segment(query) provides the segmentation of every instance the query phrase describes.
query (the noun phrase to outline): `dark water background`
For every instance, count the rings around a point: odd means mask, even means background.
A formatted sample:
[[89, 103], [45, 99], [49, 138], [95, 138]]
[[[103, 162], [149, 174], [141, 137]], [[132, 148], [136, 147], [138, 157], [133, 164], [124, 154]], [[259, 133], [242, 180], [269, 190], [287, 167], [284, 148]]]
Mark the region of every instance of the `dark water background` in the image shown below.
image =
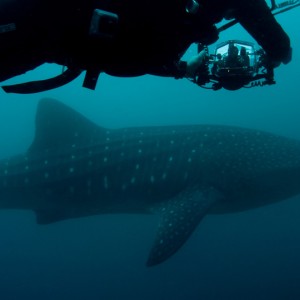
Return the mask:
[[[123, 215], [99, 216], [68, 221], [46, 226], [36, 226], [33, 213], [21, 211], [0, 211], [0, 300], [20, 299], [43, 300], [81, 299], [102, 300], [126, 299], [189, 300], [300, 299], [300, 196], [287, 201], [243, 213], [218, 216], [207, 216], [183, 248], [173, 257], [163, 264], [152, 268], [145, 268], [145, 262], [154, 237], [158, 220], [156, 216]], [[277, 17], [291, 37], [294, 50], [293, 62], [276, 70], [277, 85], [263, 88], [247, 89], [233, 92], [225, 91], [212, 92], [201, 89], [187, 81], [145, 76], [137, 78], [123, 79], [101, 75], [95, 92], [81, 88], [82, 77], [65, 87], [44, 93], [32, 95], [7, 95], [0, 91], [0, 136], [1, 140], [0, 159], [26, 151], [33, 139], [36, 105], [41, 97], [54, 97], [73, 107], [101, 126], [114, 128], [128, 126], [186, 124], [204, 123], [234, 125], [265, 130], [300, 139], [300, 102], [299, 91], [300, 65], [299, 8]], [[12, 82], [36, 78], [40, 75], [48, 77], [60, 70], [50, 64]], [[253, 40], [238, 26], [221, 35], [221, 41], [231, 38]]]

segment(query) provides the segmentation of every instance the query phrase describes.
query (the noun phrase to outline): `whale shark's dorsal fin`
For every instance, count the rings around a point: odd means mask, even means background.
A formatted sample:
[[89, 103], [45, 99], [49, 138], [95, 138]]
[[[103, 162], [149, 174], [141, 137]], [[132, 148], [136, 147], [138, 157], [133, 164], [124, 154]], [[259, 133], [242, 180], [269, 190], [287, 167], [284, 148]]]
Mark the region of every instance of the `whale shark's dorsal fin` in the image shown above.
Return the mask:
[[48, 98], [44, 98], [39, 102], [36, 115], [36, 120], [35, 124], [36, 128], [34, 140], [28, 151], [30, 153], [34, 153], [43, 150], [56, 148], [58, 146], [71, 145], [75, 143], [86, 143], [93, 138], [101, 139], [101, 136], [105, 134], [105, 129], [100, 127], [92, 122], [76, 111], [60, 102], [54, 99]]

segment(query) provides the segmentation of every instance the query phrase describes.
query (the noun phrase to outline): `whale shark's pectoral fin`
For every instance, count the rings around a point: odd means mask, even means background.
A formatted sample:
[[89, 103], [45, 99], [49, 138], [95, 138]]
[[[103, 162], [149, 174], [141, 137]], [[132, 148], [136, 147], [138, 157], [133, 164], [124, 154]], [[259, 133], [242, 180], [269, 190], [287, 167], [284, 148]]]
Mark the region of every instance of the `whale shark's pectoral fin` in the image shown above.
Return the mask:
[[218, 191], [211, 187], [202, 188], [198, 187], [196, 188], [190, 188], [184, 191], [172, 199], [168, 200], [162, 208], [160, 208], [162, 215], [157, 234], [147, 262], [147, 266], [152, 266], [163, 262], [175, 253], [186, 241], [199, 223], [209, 210], [221, 197]]

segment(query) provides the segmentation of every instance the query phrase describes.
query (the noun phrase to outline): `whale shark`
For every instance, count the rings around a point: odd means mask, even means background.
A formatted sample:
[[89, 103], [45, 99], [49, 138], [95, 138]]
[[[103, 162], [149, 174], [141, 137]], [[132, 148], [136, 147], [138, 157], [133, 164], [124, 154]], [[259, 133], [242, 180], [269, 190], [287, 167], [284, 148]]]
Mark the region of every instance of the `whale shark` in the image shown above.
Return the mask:
[[45, 98], [38, 103], [35, 124], [35, 135], [32, 143], [26, 153], [0, 160], [0, 209], [21, 209], [34, 211], [37, 224], [48, 224], [69, 219], [94, 215], [123, 213], [130, 214], [160, 214], [160, 219], [155, 239], [147, 261], [147, 266], [153, 266], [163, 262], [180, 249], [207, 214], [221, 214], [244, 211], [284, 200], [300, 193], [300, 141], [258, 130], [229, 126], [211, 125], [162, 126], [110, 129], [100, 127], [76, 111], [55, 99]]

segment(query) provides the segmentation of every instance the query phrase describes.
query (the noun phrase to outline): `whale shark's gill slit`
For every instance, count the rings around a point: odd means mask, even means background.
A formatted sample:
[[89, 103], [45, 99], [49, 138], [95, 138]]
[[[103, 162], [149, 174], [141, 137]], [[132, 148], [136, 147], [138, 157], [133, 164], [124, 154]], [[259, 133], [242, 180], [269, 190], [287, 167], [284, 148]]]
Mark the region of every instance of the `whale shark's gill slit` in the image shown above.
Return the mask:
[[108, 177], [106, 176], [104, 176], [103, 181], [104, 188], [107, 189], [109, 188]]

